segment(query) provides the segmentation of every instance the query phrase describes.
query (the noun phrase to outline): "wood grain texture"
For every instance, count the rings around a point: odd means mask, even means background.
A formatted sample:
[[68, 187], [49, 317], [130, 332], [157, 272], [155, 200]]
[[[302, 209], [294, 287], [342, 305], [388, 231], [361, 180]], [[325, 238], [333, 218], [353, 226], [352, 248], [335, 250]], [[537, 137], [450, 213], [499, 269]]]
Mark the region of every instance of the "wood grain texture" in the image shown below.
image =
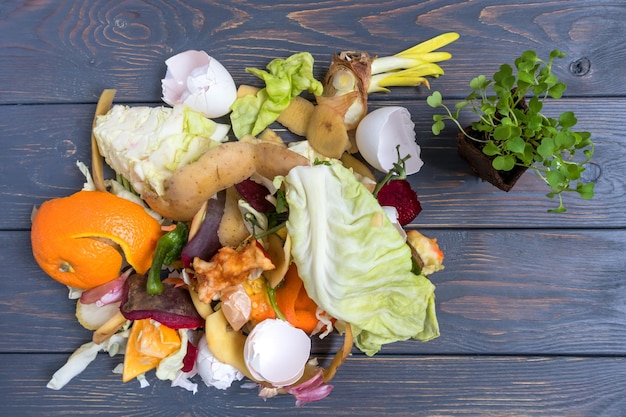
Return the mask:
[[[610, 417], [626, 415], [626, 209], [626, 142], [621, 114], [626, 114], [626, 42], [626, 3], [614, 0], [448, 0], [278, 1], [214, 0], [134, 1], [9, 0], [0, 2], [0, 265], [0, 416], [67, 416], [76, 415], [173, 416], [524, 416]], [[316, 59], [315, 74], [321, 79], [334, 52], [356, 49], [387, 56], [446, 31], [458, 31], [462, 38], [445, 48], [454, 58], [442, 64], [446, 74], [430, 83], [449, 103], [468, 94], [468, 81], [479, 73], [490, 74], [528, 48], [544, 56], [557, 47], [569, 56], [556, 62], [555, 72], [568, 86], [564, 99], [547, 103], [545, 111], [553, 116], [570, 109], [577, 114], [580, 130], [589, 130], [596, 144], [595, 156], [584, 175], [596, 183], [596, 197], [590, 201], [566, 197], [567, 214], [553, 215], [545, 211], [556, 206], [537, 177], [528, 172], [509, 194], [480, 181], [457, 154], [454, 126], [450, 126], [437, 138], [430, 131], [433, 110], [426, 105], [427, 88], [394, 88], [390, 93], [370, 95], [370, 109], [393, 105], [407, 106], [412, 115], [425, 166], [410, 179], [424, 210], [411, 225], [439, 242], [445, 254], [446, 269], [433, 275], [441, 337], [427, 343], [408, 341], [388, 345], [372, 359], [355, 350], [336, 375], [331, 397], [298, 409], [289, 395], [263, 402], [255, 391], [238, 386], [222, 391], [201, 386], [196, 396], [147, 374], [151, 387], [142, 390], [135, 381], [125, 384], [111, 371], [122, 359], [103, 354], [61, 392], [44, 388], [48, 380], [76, 348], [92, 337], [77, 322], [65, 287], [47, 277], [33, 261], [29, 236], [31, 209], [47, 199], [68, 195], [81, 188], [84, 180], [75, 162], [89, 163], [90, 127], [97, 99], [104, 88], [117, 88], [116, 103], [159, 105], [166, 58], [188, 49], [204, 49], [227, 67], [238, 83], [260, 84], [245, 68], [265, 66], [271, 59], [309, 50]], [[341, 338], [332, 336], [313, 344], [314, 354], [324, 361], [341, 346]], [[297, 139], [274, 124], [284, 139]]]
[[[448, 74], [434, 85], [449, 94], [463, 96], [471, 73], [492, 73], [503, 60], [510, 61], [525, 49], [534, 49], [544, 56], [557, 47], [570, 56], [558, 64], [557, 73], [569, 86], [568, 95], [613, 96], [626, 93], [626, 84], [621, 66], [626, 59], [626, 46], [616, 34], [626, 32], [626, 5], [612, 0], [592, 0], [529, 2], [512, 0], [462, 1], [441, 0], [416, 2], [411, 0], [349, 2], [308, 1], [282, 2], [269, 6], [252, 2], [230, 1], [157, 1], [149, 2], [98, 0], [80, 3], [48, 0], [35, 2], [7, 1], [0, 6], [0, 85], [6, 86], [0, 98], [0, 103], [94, 102], [103, 88], [119, 88], [122, 101], [160, 101], [160, 87], [157, 82], [165, 73], [164, 59], [185, 49], [204, 49], [221, 61], [241, 83], [254, 79], [244, 71], [247, 66], [263, 67], [273, 58], [305, 50], [311, 52], [319, 63], [317, 70], [321, 77], [335, 51], [361, 49], [380, 56], [392, 54], [445, 31], [457, 31], [464, 36], [447, 49], [454, 55], [454, 63], [443, 65]], [[398, 96], [410, 95], [409, 91], [399, 91]]]
[[[626, 362], [625, 358], [521, 357], [467, 356], [433, 357], [384, 357], [376, 359], [349, 358], [332, 381], [335, 386], [331, 395], [323, 401], [296, 408], [291, 396], [280, 396], [264, 401], [256, 396], [256, 390], [241, 388], [239, 382], [225, 392], [202, 385], [195, 395], [156, 379], [153, 373], [148, 375], [150, 387], [141, 389], [136, 381], [122, 384], [119, 376], [110, 372], [119, 362], [120, 358], [101, 354], [90, 367], [60, 392], [44, 388], [51, 372], [64, 363], [64, 355], [26, 354], [0, 355], [0, 388], [4, 396], [0, 404], [0, 414], [7, 416], [20, 415], [51, 417], [79, 414], [93, 416], [108, 415], [169, 417], [232, 416], [383, 416], [479, 416], [612, 417], [621, 416], [626, 408]], [[30, 404], [46, 404], [42, 408]], [[67, 404], [80, 398], [84, 401]]]

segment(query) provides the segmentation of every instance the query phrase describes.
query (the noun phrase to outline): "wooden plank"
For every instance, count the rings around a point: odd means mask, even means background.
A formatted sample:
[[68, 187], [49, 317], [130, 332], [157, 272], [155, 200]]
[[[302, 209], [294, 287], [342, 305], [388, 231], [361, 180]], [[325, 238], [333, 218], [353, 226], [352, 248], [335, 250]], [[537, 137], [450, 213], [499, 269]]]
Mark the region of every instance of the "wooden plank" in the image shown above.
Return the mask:
[[239, 416], [243, 415], [266, 416], [395, 416], [421, 415], [436, 416], [558, 416], [579, 417], [594, 416], [605, 417], [622, 415], [626, 405], [626, 359], [607, 357], [469, 357], [361, 358], [349, 358], [332, 381], [334, 388], [330, 396], [320, 401], [295, 409], [293, 397], [285, 395], [262, 401], [254, 389], [242, 389], [239, 382], [226, 391], [205, 387], [200, 380], [199, 392], [195, 395], [180, 388], [171, 388], [167, 382], [158, 381], [152, 372], [147, 375], [151, 386], [141, 390], [136, 380], [122, 385], [119, 376], [110, 372], [121, 359], [100, 355], [85, 371], [62, 390], [55, 391], [44, 388], [50, 376], [66, 359], [61, 355], [31, 354], [1, 354], [0, 359], [0, 387], [3, 399], [0, 403], [0, 414], [7, 416], [23, 415], [48, 417], [72, 415], [76, 413], [88, 415], [176, 416]]
[[[575, 196], [566, 196], [567, 214], [550, 214], [546, 211], [557, 206], [556, 201], [545, 198], [547, 190], [542, 181], [531, 172], [525, 174], [512, 192], [505, 193], [475, 177], [466, 163], [457, 155], [454, 126], [450, 125], [440, 137], [434, 137], [430, 129], [433, 111], [422, 98], [418, 102], [392, 101], [383, 104], [406, 106], [411, 112], [416, 125], [417, 140], [422, 147], [422, 155], [425, 165], [419, 173], [409, 178], [419, 195], [424, 210], [414, 222], [417, 227], [471, 228], [478, 227], [626, 227], [625, 195], [624, 162], [626, 158], [626, 142], [622, 134], [623, 127], [621, 121], [610, 114], [626, 113], [626, 99], [568, 99], [550, 103], [549, 110], [556, 113], [572, 109], [579, 118], [578, 129], [591, 131], [596, 142], [596, 153], [585, 175], [596, 181], [596, 197], [591, 201], [582, 200]], [[90, 129], [94, 104], [48, 106], [35, 105], [23, 106], [5, 106], [0, 114], [1, 143], [5, 151], [0, 156], [0, 178], [7, 179], [0, 182], [0, 210], [3, 214], [0, 223], [2, 229], [29, 229], [29, 215], [34, 205], [54, 197], [69, 195], [82, 187], [84, 179], [74, 163], [79, 160], [89, 164]], [[377, 108], [382, 103], [373, 103], [371, 109]]]
[[[458, 31], [463, 38], [445, 49], [454, 54], [453, 60], [445, 64], [446, 76], [432, 84], [450, 94], [462, 96], [472, 73], [493, 73], [502, 62], [510, 62], [523, 51], [530, 48], [545, 56], [555, 47], [567, 52], [570, 57], [558, 63], [556, 72], [569, 86], [568, 94], [574, 96], [623, 95], [626, 91], [625, 75], [621, 69], [626, 55], [626, 46], [616, 34], [625, 32], [626, 8], [612, 0], [581, 0], [565, 2], [532, 2], [509, 0], [415, 2], [411, 0], [346, 3], [298, 1], [267, 5], [237, 1], [207, 2], [199, 1], [115, 2], [99, 0], [78, 4], [66, 2], [3, 2], [0, 11], [0, 83], [3, 87], [0, 103], [94, 102], [102, 88], [118, 88], [123, 101], [160, 101], [159, 81], [165, 74], [165, 59], [186, 49], [205, 49], [226, 65], [240, 83], [255, 79], [244, 71], [247, 66], [264, 67], [271, 59], [303, 51], [310, 51], [317, 61], [316, 71], [321, 78], [335, 51], [362, 49], [379, 56], [390, 55], [445, 31]], [[398, 96], [413, 97], [414, 89], [397, 91]]]
[[[623, 253], [626, 242], [626, 232], [619, 230], [464, 230], [457, 231], [424, 229], [424, 234], [437, 238], [446, 255], [446, 269], [430, 276], [436, 287], [436, 302], [441, 334], [439, 338], [427, 343], [411, 341], [386, 345], [381, 354], [502, 354], [511, 355], [534, 354], [597, 354], [626, 355], [625, 286], [621, 284], [626, 265]], [[0, 352], [71, 352], [91, 338], [91, 334], [78, 324], [74, 316], [74, 303], [67, 299], [67, 289], [43, 274], [32, 258], [27, 232], [1, 232], [0, 237], [0, 264], [12, 266], [0, 272], [0, 340]], [[342, 341], [339, 336], [315, 341], [315, 352], [337, 351]]]

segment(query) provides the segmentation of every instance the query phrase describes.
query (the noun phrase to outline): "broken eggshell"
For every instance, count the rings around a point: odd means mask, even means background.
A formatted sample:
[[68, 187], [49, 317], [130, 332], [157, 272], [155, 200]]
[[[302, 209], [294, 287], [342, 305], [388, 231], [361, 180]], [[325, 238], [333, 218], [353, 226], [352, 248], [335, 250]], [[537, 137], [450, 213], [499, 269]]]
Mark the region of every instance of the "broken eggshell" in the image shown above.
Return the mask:
[[208, 386], [212, 386], [218, 389], [224, 390], [230, 387], [234, 381], [238, 381], [243, 379], [244, 375], [234, 367], [230, 365], [222, 363], [217, 360], [209, 349], [206, 340], [206, 336], [203, 334], [198, 343], [198, 349], [196, 361], [196, 369], [203, 381]]
[[257, 325], [249, 334], [244, 345], [244, 358], [246, 366], [255, 379], [271, 383], [274, 387], [283, 387], [296, 383], [302, 376], [309, 358], [311, 347], [311, 340], [305, 332], [292, 326], [288, 322], [278, 319], [266, 319]]
[[382, 206], [382, 207], [388, 218], [392, 224], [398, 231], [405, 242], [407, 237], [406, 232], [398, 220], [398, 212], [396, 208], [392, 206]]
[[411, 119], [410, 112], [406, 108], [398, 106], [390, 106], [377, 109], [367, 114], [359, 124], [356, 131], [356, 141], [359, 152], [367, 162], [379, 171], [387, 173], [398, 160], [398, 152], [397, 148], [399, 145], [399, 154], [401, 158], [410, 155], [409, 159], [405, 161], [407, 175], [414, 174], [421, 169], [423, 162], [420, 157], [420, 148], [415, 139], [415, 126]]
[[165, 78], [161, 80], [162, 86], [163, 101], [172, 106], [176, 104], [184, 104], [193, 110], [200, 112], [209, 118], [215, 118], [223, 116], [230, 112], [230, 107], [236, 98], [237, 93], [235, 83], [231, 75], [221, 63], [203, 51], [189, 50], [173, 56], [165, 61], [167, 68]]

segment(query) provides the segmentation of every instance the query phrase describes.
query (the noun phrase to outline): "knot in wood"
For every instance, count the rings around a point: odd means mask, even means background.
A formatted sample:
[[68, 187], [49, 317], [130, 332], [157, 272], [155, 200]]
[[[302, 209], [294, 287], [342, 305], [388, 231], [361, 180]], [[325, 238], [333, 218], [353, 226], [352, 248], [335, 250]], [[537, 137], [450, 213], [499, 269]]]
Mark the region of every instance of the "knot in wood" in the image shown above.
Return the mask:
[[589, 73], [591, 66], [590, 60], [586, 57], [582, 57], [570, 63], [569, 69], [572, 74], [576, 76], [583, 76]]

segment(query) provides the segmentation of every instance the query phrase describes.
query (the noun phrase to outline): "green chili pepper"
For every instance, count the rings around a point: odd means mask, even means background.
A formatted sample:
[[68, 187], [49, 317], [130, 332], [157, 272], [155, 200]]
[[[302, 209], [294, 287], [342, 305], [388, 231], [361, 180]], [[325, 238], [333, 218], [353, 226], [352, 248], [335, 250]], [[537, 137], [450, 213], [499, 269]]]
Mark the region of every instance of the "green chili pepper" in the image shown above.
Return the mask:
[[274, 310], [278, 318], [284, 321], [288, 321], [287, 319], [281, 311], [278, 306], [278, 304], [276, 298], [276, 288], [271, 288], [268, 284], [267, 289], [268, 296], [270, 303], [270, 304]]
[[188, 227], [184, 222], [178, 222], [174, 230], [168, 232], [159, 238], [153, 260], [148, 274], [147, 287], [147, 292], [152, 295], [157, 295], [162, 293], [163, 289], [163, 285], [160, 276], [160, 272], [163, 265], [170, 265], [181, 256], [181, 253], [188, 239]]

